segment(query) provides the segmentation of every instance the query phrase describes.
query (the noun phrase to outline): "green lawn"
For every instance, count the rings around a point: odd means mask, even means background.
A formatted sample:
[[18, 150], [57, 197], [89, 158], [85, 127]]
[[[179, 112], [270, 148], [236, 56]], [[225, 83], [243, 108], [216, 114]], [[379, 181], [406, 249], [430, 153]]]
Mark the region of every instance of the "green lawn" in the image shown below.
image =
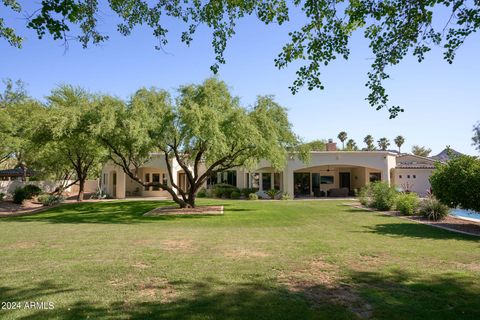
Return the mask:
[[142, 217], [142, 213], [169, 202], [137, 201], [123, 201], [66, 205], [34, 216], [0, 219], [0, 301], [21, 301], [54, 302], [54, 310], [23, 309], [19, 310], [0, 310], [0, 319], [155, 319], [347, 319], [356, 318], [411, 319], [480, 319], [480, 239], [345, 206], [342, 201], [227, 201], [204, 200], [199, 203], [225, 204], [224, 216]]

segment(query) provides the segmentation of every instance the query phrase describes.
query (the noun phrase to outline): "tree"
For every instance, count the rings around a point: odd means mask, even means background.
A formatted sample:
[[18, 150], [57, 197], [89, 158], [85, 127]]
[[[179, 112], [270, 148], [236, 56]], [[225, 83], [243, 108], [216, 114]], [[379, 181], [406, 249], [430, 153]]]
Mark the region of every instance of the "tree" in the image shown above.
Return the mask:
[[412, 154], [423, 157], [429, 157], [427, 156], [431, 153], [431, 149], [427, 148], [423, 146], [414, 145], [413, 147], [412, 145], [412, 151], [411, 149]]
[[[449, 63], [453, 62], [457, 51], [468, 38], [480, 28], [480, 5], [478, 1], [456, 0], [442, 0], [420, 1], [400, 0], [394, 1], [356, 0], [344, 1], [340, 0], [306, 1], [271, 0], [255, 1], [249, 0], [227, 1], [164, 1], [154, 2], [143, 0], [132, 1], [120, 0], [109, 1], [109, 8], [99, 9], [98, 1], [88, 0], [45, 0], [38, 4], [28, 4], [31, 11], [25, 20], [27, 28], [33, 29], [41, 39], [49, 33], [54, 39], [62, 41], [68, 46], [68, 39], [76, 39], [85, 47], [92, 43], [98, 44], [108, 40], [109, 36], [100, 32], [101, 14], [116, 15], [118, 19], [117, 31], [127, 37], [135, 28], [148, 26], [158, 41], [157, 49], [163, 48], [168, 42], [168, 17], [184, 24], [184, 30], [181, 34], [181, 41], [189, 45], [193, 40], [197, 28], [202, 25], [210, 28], [213, 36], [212, 45], [215, 55], [215, 61], [211, 67], [214, 72], [218, 71], [219, 65], [225, 63], [224, 53], [229, 39], [234, 35], [238, 21], [246, 16], [255, 16], [265, 24], [276, 23], [280, 25], [294, 17], [298, 17], [298, 29], [288, 33], [290, 40], [285, 44], [275, 60], [275, 66], [281, 69], [293, 64], [302, 63], [296, 73], [297, 77], [290, 88], [295, 95], [303, 86], [310, 90], [325, 88], [320, 77], [322, 68], [338, 58], [348, 59], [350, 54], [349, 41], [354, 31], [363, 31], [363, 35], [367, 40], [374, 55], [366, 84], [370, 91], [367, 97], [368, 102], [377, 109], [388, 108], [391, 119], [404, 110], [398, 106], [390, 105], [388, 95], [384, 87], [384, 81], [390, 77], [386, 68], [399, 64], [410, 52], [420, 63], [434, 46], [443, 47], [444, 53], [443, 58]], [[19, 32], [0, 19], [0, 38], [6, 39], [12, 46], [21, 47], [23, 39]], [[25, 18], [18, 0], [4, 0], [3, 4], [10, 12], [14, 21], [16, 12], [18, 18]], [[445, 8], [450, 12], [447, 16], [442, 15]], [[80, 34], [72, 34], [72, 30], [78, 30]]]
[[338, 139], [342, 142], [342, 149], [344, 149], [345, 148], [344, 141], [348, 140], [347, 139], [347, 133], [345, 131], [341, 131], [338, 135]]
[[364, 143], [368, 146], [364, 149], [367, 151], [371, 151], [375, 150], [374, 142], [374, 138], [370, 135], [368, 135], [363, 139]]
[[474, 131], [474, 136], [472, 137], [473, 143], [472, 145], [480, 152], [480, 122], [479, 122], [474, 126], [473, 133]]
[[389, 140], [385, 137], [381, 138], [377, 141], [377, 142], [380, 149], [380, 150], [385, 151], [386, 151], [388, 147], [390, 144]]
[[71, 171], [75, 171], [75, 182], [80, 186], [76, 201], [82, 201], [84, 196], [85, 182], [102, 161], [105, 155], [104, 147], [96, 139], [96, 126], [99, 122], [95, 99], [91, 94], [80, 88], [65, 85], [53, 90], [48, 99], [48, 113], [44, 118], [35, 135], [34, 142], [43, 149], [43, 165], [53, 162], [57, 165], [50, 169], [67, 175]]
[[314, 140], [305, 144], [305, 147], [312, 151], [325, 151], [326, 149], [326, 140]]
[[405, 140], [403, 136], [399, 135], [400, 136], [397, 136], [394, 140], [395, 143], [398, 148], [399, 155], [401, 152], [401, 146], [404, 144]]
[[347, 142], [347, 150], [352, 151], [357, 151], [358, 149], [358, 147], [356, 143], [353, 139], [349, 139]]
[[459, 206], [465, 209], [480, 211], [480, 193], [477, 191], [480, 190], [480, 158], [463, 155], [452, 158], [446, 164], [437, 163], [436, 168], [430, 178], [431, 185], [433, 194], [443, 203], [451, 207], [455, 207]]
[[[232, 97], [225, 83], [211, 77], [200, 85], [190, 85], [181, 87], [175, 103], [172, 102], [167, 92], [155, 89], [142, 89], [136, 92], [128, 104], [110, 97], [105, 97], [99, 106], [99, 111], [106, 116], [98, 116], [102, 121], [99, 137], [109, 151], [111, 161], [122, 168], [129, 177], [141, 185], [152, 186], [137, 175], [138, 168], [150, 158], [150, 153], [155, 151], [163, 154], [169, 177], [169, 183], [161, 182], [154, 184], [169, 192], [175, 202], [181, 207], [194, 207], [197, 193], [208, 178], [226, 170], [238, 167], [251, 167], [262, 159], [270, 160], [272, 167], [280, 169], [284, 166], [288, 149], [294, 151], [298, 145], [298, 140], [292, 131], [285, 109], [279, 105], [269, 96], [259, 96], [251, 111], [241, 107], [238, 98]], [[175, 160], [185, 173], [189, 185], [184, 189], [180, 188], [173, 179], [172, 166]]]

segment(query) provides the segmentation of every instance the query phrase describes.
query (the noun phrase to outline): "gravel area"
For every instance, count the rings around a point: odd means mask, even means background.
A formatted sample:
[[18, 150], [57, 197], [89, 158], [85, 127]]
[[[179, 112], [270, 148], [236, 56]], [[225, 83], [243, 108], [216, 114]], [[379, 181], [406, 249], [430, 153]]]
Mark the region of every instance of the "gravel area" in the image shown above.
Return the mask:
[[440, 227], [454, 231], [459, 231], [475, 235], [480, 236], [480, 222], [477, 222], [463, 219], [450, 216], [448, 216], [444, 219], [440, 221], [432, 221], [428, 220], [423, 217], [419, 216], [415, 216], [413, 217], [408, 217], [409, 219], [423, 223], [435, 226]]

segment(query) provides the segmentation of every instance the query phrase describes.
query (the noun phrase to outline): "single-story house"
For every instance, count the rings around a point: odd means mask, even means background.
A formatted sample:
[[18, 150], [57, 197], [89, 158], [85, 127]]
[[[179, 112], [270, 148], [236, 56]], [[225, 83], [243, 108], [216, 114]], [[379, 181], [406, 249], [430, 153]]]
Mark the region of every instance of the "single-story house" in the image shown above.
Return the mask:
[[26, 169], [25, 167], [19, 166], [19, 167], [11, 169], [0, 170], [0, 181], [8, 181], [23, 180], [28, 181], [30, 177], [34, 176], [34, 172], [30, 169]]
[[[337, 151], [335, 143], [327, 143], [327, 151], [312, 151], [310, 155], [310, 161], [306, 163], [293, 156], [287, 159], [285, 167], [281, 171], [277, 171], [266, 161], [261, 161], [255, 169], [251, 170], [240, 168], [223, 172], [205, 182], [205, 188], [217, 183], [226, 183], [241, 188], [256, 188], [260, 191], [265, 191], [273, 189], [298, 197], [344, 196], [353, 195], [355, 191], [371, 182], [379, 180], [388, 182], [392, 186], [415, 192], [423, 196], [431, 189], [428, 179], [434, 169], [434, 160], [427, 158], [397, 153], [389, 151]], [[124, 198], [130, 196], [146, 197], [155, 196], [169, 197], [169, 193], [156, 186], [144, 187], [133, 180], [125, 174], [121, 168], [110, 162], [103, 167], [101, 179], [101, 186], [104, 191], [115, 198]], [[137, 174], [144, 182], [161, 182], [170, 184], [166, 163], [162, 154], [152, 154], [151, 159], [139, 169]], [[173, 173], [173, 180], [180, 188], [185, 189], [187, 185], [187, 181], [185, 173], [173, 158], [171, 165]]]

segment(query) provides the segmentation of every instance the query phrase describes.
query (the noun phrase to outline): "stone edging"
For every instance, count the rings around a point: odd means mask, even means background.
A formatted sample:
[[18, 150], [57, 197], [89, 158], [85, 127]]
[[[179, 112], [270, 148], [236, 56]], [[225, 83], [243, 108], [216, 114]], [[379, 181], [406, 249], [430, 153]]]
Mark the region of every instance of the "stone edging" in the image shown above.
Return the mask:
[[[468, 232], [450, 228], [430, 223], [423, 221], [412, 219], [407, 216], [402, 216], [395, 214], [395, 211], [380, 211], [370, 208], [359, 205], [349, 205], [351, 206], [358, 209], [366, 210], [374, 212], [377, 212], [388, 216], [395, 217], [422, 224], [449, 231], [463, 234], [471, 236], [480, 237], [480, 235], [478, 234]], [[453, 217], [456, 218], [458, 217]]]

